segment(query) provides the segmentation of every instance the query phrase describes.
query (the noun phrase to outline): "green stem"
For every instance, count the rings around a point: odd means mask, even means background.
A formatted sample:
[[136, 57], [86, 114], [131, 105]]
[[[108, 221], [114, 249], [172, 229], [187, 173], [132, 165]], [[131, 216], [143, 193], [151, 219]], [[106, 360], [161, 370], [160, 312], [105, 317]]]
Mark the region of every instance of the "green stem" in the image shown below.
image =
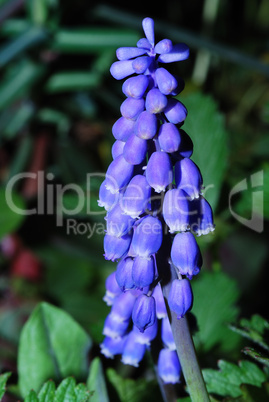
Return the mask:
[[186, 316], [178, 320], [176, 314], [171, 311], [167, 302], [172, 281], [178, 277], [173, 266], [169, 264], [166, 255], [165, 250], [170, 249], [167, 240], [168, 236], [164, 236], [166, 239], [162, 246], [162, 250], [160, 250], [157, 263], [162, 279], [161, 283], [168, 313], [177, 350], [183, 373], [192, 402], [210, 402], [209, 396], [205, 384], [197, 358], [195, 349]]

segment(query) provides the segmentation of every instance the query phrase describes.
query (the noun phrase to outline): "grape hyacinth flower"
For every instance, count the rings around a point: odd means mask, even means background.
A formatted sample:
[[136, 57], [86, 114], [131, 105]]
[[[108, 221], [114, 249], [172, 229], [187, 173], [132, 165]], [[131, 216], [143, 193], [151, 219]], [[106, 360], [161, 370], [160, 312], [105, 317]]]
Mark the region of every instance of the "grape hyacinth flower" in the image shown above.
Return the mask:
[[[112, 161], [107, 170], [105, 179], [100, 188], [99, 205], [107, 210], [106, 221], [107, 229], [104, 241], [105, 258], [117, 262], [117, 268], [107, 279], [104, 301], [112, 308], [103, 327], [105, 338], [101, 346], [102, 353], [107, 357], [112, 358], [118, 354], [122, 354], [122, 363], [137, 366], [157, 336], [161, 334], [162, 349], [159, 351], [158, 372], [164, 383], [175, 383], [180, 381], [181, 365], [184, 373], [184, 361], [179, 360], [167, 309], [175, 313], [181, 322], [193, 305], [193, 296], [190, 280], [201, 271], [202, 257], [195, 236], [206, 234], [214, 230], [213, 216], [210, 205], [202, 195], [203, 180], [199, 168], [191, 159], [193, 148], [192, 140], [182, 128], [187, 115], [187, 109], [177, 97], [184, 88], [184, 81], [179, 77], [169, 72], [167, 67], [169, 63], [186, 60], [189, 55], [189, 48], [185, 43], [174, 44], [168, 39], [159, 40], [155, 45], [154, 22], [151, 18], [145, 18], [142, 22], [145, 37], [139, 40], [136, 47], [121, 47], [115, 52], [118, 60], [112, 64], [110, 71], [115, 80], [125, 79], [122, 86], [122, 92], [126, 97], [120, 108], [121, 115], [112, 127], [112, 133], [115, 139], [112, 149]], [[170, 294], [164, 298], [162, 291], [163, 282], [162, 271], [158, 265], [158, 257], [162, 253], [176, 276], [169, 284]], [[168, 236], [171, 240], [169, 249], [163, 247], [164, 241]]]

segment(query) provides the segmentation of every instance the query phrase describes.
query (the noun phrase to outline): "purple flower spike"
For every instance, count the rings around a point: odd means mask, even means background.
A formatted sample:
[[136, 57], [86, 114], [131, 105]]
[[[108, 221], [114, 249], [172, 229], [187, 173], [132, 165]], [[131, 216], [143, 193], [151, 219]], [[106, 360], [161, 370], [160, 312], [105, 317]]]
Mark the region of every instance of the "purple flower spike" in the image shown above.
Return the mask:
[[155, 191], [155, 192], [159, 193], [165, 190], [168, 185], [172, 183], [173, 179], [173, 175], [172, 164], [169, 156], [166, 152], [156, 151], [150, 156], [146, 170], [146, 177], [149, 184]]
[[117, 318], [110, 313], [106, 318], [104, 325], [103, 331], [103, 335], [107, 336], [111, 338], [116, 338], [121, 337], [125, 335], [129, 326], [129, 321], [117, 320]]
[[151, 256], [148, 258], [143, 258], [138, 256], [134, 259], [134, 263], [132, 269], [132, 278], [135, 285], [136, 286], [141, 289], [147, 286], [151, 285], [155, 278], [155, 262], [153, 256]]
[[175, 181], [177, 188], [183, 189], [187, 193], [191, 200], [199, 197], [203, 181], [201, 173], [198, 167], [191, 159], [187, 158], [183, 158], [183, 159], [175, 163]]
[[178, 231], [183, 232], [188, 230], [190, 224], [189, 207], [189, 202], [187, 198], [187, 194], [183, 190], [177, 189], [172, 189], [167, 191], [164, 198], [163, 207], [163, 216], [166, 223], [169, 228], [170, 234]]
[[132, 134], [134, 130], [135, 121], [126, 118], [122, 116], [116, 121], [112, 127], [112, 133], [116, 140], [118, 140], [126, 142], [128, 139]]
[[168, 303], [171, 310], [177, 314], [177, 319], [181, 318], [192, 308], [193, 300], [193, 296], [191, 287], [190, 283], [188, 279], [175, 279], [172, 283], [168, 298]]
[[155, 300], [152, 296], [148, 296], [144, 294], [140, 295], [140, 297], [139, 295], [134, 304], [132, 315], [132, 318], [133, 322], [141, 332], [144, 332], [144, 330], [154, 324], [156, 320], [156, 307]]
[[118, 263], [116, 273], [116, 280], [119, 286], [123, 291], [134, 288], [135, 285], [132, 276], [133, 259], [130, 257], [126, 257], [128, 258], [123, 259]]
[[141, 164], [144, 160], [145, 159], [148, 147], [147, 141], [142, 139], [138, 137], [134, 134], [132, 134], [125, 144], [123, 151], [123, 155], [126, 161], [131, 165], [137, 165]]
[[115, 300], [121, 293], [122, 292], [116, 280], [116, 272], [112, 272], [107, 278], [105, 283], [106, 289], [106, 293], [103, 299], [107, 304], [109, 306], [111, 306]]
[[207, 234], [215, 230], [215, 226], [213, 220], [213, 214], [211, 206], [205, 198], [201, 196], [199, 199], [195, 200], [190, 203], [192, 215], [191, 216], [191, 228], [198, 236]]
[[165, 69], [163, 68], [158, 68], [155, 73], [156, 80], [159, 90], [165, 95], [169, 95], [178, 87], [178, 83], [175, 77]]
[[131, 242], [132, 236], [131, 234], [127, 234], [119, 238], [120, 237], [113, 236], [106, 234], [104, 238], [104, 252], [105, 250], [104, 256], [106, 260], [110, 260], [115, 261], [119, 259], [128, 252]]
[[122, 363], [134, 366], [134, 367], [138, 367], [140, 362], [143, 358], [146, 351], [146, 345], [141, 343], [136, 342], [136, 335], [132, 332], [131, 331], [127, 337], [123, 350], [122, 355], [122, 360], [121, 358]]
[[165, 109], [164, 108], [164, 113], [169, 122], [173, 123], [174, 124], [178, 124], [183, 123], [187, 116], [187, 110], [186, 108], [181, 102], [174, 98], [168, 99], [168, 103]]
[[168, 101], [165, 95], [161, 93], [161, 91], [157, 88], [153, 88], [147, 93], [146, 100], [146, 109], [149, 113], [153, 113], [155, 114], [160, 113], [165, 110]]
[[126, 291], [121, 294], [116, 300], [112, 307], [110, 315], [111, 314], [114, 318], [115, 320], [120, 321], [128, 321], [131, 319], [133, 307], [135, 302], [136, 298], [130, 291]]
[[157, 131], [158, 125], [158, 121], [155, 114], [150, 113], [147, 111], [143, 111], [140, 115], [136, 121], [134, 129], [135, 135], [137, 135], [139, 138], [147, 140], [152, 139], [155, 135]]
[[140, 224], [135, 228], [132, 243], [132, 250], [136, 256], [141, 256], [139, 257], [147, 258], [151, 255], [156, 253], [159, 249], [162, 243], [162, 225], [158, 218], [151, 216], [147, 216], [143, 219], [142, 219]]
[[123, 83], [122, 88], [123, 93], [128, 97], [131, 97], [137, 99], [142, 98], [147, 88], [149, 83], [149, 79], [147, 76], [143, 75], [138, 75], [140, 76], [136, 76], [129, 78]]
[[156, 314], [158, 319], [161, 319], [167, 317], [167, 311], [163, 295], [162, 291], [161, 286], [160, 284], [157, 284], [153, 292], [153, 297], [155, 298], [156, 304]]
[[157, 54], [163, 54], [167, 53], [171, 51], [173, 46], [172, 43], [173, 42], [169, 39], [163, 39], [156, 44], [154, 49]]
[[176, 126], [174, 124], [170, 123], [165, 123], [161, 125], [159, 130], [158, 139], [160, 146], [164, 152], [172, 153], [178, 151], [179, 147], [180, 147], [181, 139], [180, 133]]
[[134, 219], [127, 215], [126, 215], [122, 209], [120, 204], [117, 204], [113, 209], [108, 212], [106, 217], [107, 225], [106, 224], [107, 230], [107, 234], [114, 236], [121, 237], [129, 232], [132, 228], [135, 221]]
[[144, 18], [142, 22], [142, 26], [146, 37], [151, 45], [152, 46], [154, 46], [155, 37], [154, 32], [154, 21], [152, 18], [146, 17], [148, 18]]
[[125, 143], [124, 141], [116, 140], [112, 146], [111, 150], [112, 158], [114, 159], [118, 156], [122, 154]]
[[150, 342], [156, 337], [158, 329], [158, 320], [155, 320], [154, 324], [144, 330], [144, 332], [141, 332], [134, 324], [133, 328], [133, 332], [135, 335], [135, 341], [138, 343], [144, 344], [150, 346]]
[[120, 195], [119, 193], [114, 193], [114, 194], [109, 190], [108, 190], [106, 186], [109, 185], [109, 181], [104, 180], [101, 185], [99, 191], [99, 195], [98, 206], [100, 207], [104, 207], [106, 211], [110, 211], [117, 203], [119, 199]]
[[134, 168], [133, 165], [129, 164], [126, 160], [123, 155], [120, 155], [112, 161], [107, 170], [106, 175], [106, 188], [112, 192], [112, 193], [116, 193], [122, 188], [126, 186], [132, 177]]
[[133, 218], [136, 218], [140, 215], [146, 211], [149, 205], [151, 193], [151, 188], [148, 183], [145, 176], [141, 175], [135, 175], [131, 180], [127, 186], [122, 198], [120, 202], [122, 207], [122, 211]]
[[180, 363], [177, 354], [177, 352], [172, 350], [166, 349], [162, 349], [159, 354], [158, 363], [158, 371], [159, 375], [164, 382], [165, 384], [170, 383], [174, 384], [179, 382], [180, 381], [181, 369]]
[[146, 72], [146, 71], [150, 66], [153, 61], [153, 60], [151, 57], [147, 56], [142, 56], [140, 57], [139, 57], [134, 60], [133, 61], [132, 66], [134, 70], [137, 74], [142, 74]]
[[170, 52], [159, 55], [158, 62], [167, 63], [168, 63], [185, 60], [189, 57], [189, 48], [186, 44], [182, 43], [180, 43], [173, 46]]
[[127, 77], [135, 72], [132, 63], [133, 65], [133, 60], [125, 60], [123, 61], [117, 61], [113, 63], [110, 69], [110, 72], [113, 77], [118, 80], [120, 80]]
[[123, 116], [128, 119], [134, 120], [138, 119], [137, 118], [144, 109], [144, 105], [145, 105], [144, 99], [140, 98], [141, 99], [136, 99], [129, 97], [122, 103], [120, 110]]
[[187, 275], [188, 279], [192, 279], [192, 276], [198, 274], [200, 271], [202, 263], [202, 258], [200, 250], [198, 245], [194, 236], [191, 232], [179, 233], [174, 237], [171, 250], [171, 258], [173, 263], [179, 271], [181, 275]]
[[122, 353], [126, 342], [126, 335], [125, 337], [121, 337], [115, 338], [105, 337], [101, 345], [100, 344], [101, 350], [101, 352], [105, 357], [110, 358], [114, 358], [115, 355], [120, 354]]
[[140, 49], [136, 47], [120, 47], [122, 48], [118, 48], [116, 52], [116, 57], [117, 55], [118, 60], [126, 60], [140, 56], [146, 53], [144, 49]]
[[161, 333], [161, 337], [164, 344], [168, 349], [172, 350], [176, 350], [176, 346], [175, 344], [173, 335], [170, 323], [168, 317], [166, 317], [162, 319]]

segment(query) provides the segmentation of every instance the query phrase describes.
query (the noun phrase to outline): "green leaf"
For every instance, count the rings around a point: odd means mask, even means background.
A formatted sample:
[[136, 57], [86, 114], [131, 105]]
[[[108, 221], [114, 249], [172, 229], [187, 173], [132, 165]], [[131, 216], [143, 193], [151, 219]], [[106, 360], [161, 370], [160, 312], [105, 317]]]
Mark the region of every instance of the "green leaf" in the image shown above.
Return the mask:
[[47, 39], [47, 33], [43, 29], [36, 27], [31, 27], [31, 28], [20, 34], [17, 38], [13, 40], [9, 43], [3, 46], [0, 50], [0, 68], [2, 68], [15, 57], [22, 53], [26, 50], [30, 48], [38, 45], [43, 42]]
[[45, 23], [47, 18], [48, 12], [48, 0], [27, 0], [26, 5], [28, 10], [29, 16], [33, 23], [37, 24], [35, 25], [40, 25]]
[[38, 398], [39, 402], [49, 402], [54, 400], [55, 389], [55, 385], [53, 381], [51, 380], [44, 384], [38, 394]]
[[62, 72], [52, 75], [47, 82], [45, 88], [48, 93], [63, 92], [70, 91], [87, 90], [95, 88], [99, 85], [100, 81], [100, 74], [93, 72], [77, 71], [72, 72]]
[[225, 396], [229, 396], [236, 397], [241, 395], [240, 385], [244, 383], [260, 387], [265, 380], [266, 382], [266, 376], [262, 370], [255, 364], [251, 362], [247, 361], [240, 361], [238, 366], [232, 363], [221, 360], [218, 363], [218, 365], [220, 370], [204, 369], [203, 372], [204, 377], [207, 387], [209, 393], [214, 393], [218, 395]]
[[179, 99], [184, 103], [188, 110], [188, 115], [182, 128], [189, 134], [193, 141], [194, 145], [193, 160], [199, 167], [203, 176], [205, 189], [204, 194], [205, 198], [209, 201], [213, 209], [216, 208], [220, 194], [220, 192], [227, 164], [228, 152], [227, 143], [228, 137], [224, 123], [224, 116], [218, 111], [218, 107], [213, 98], [200, 92], [195, 92], [187, 95], [180, 95]]
[[23, 199], [14, 191], [11, 185], [5, 189], [0, 187], [0, 208], [1, 212], [0, 217], [0, 240], [5, 236], [17, 230], [25, 217], [24, 215], [24, 209], [25, 207]]
[[8, 379], [11, 375], [11, 372], [6, 372], [8, 373], [1, 374], [0, 377], [0, 399], [1, 401], [3, 397], [6, 390], [6, 384]]
[[91, 399], [91, 402], [109, 402], [109, 399], [106, 385], [102, 366], [100, 358], [96, 357], [91, 363], [89, 375], [87, 382], [87, 386], [89, 390], [94, 391], [94, 393]]
[[63, 30], [56, 33], [54, 38], [53, 49], [63, 52], [74, 53], [81, 53], [98, 52], [113, 48], [117, 48], [120, 46], [133, 46], [138, 41], [139, 37], [134, 31], [123, 29], [110, 29], [104, 27], [98, 28], [72, 30]]
[[2, 84], [0, 86], [0, 110], [2, 110], [9, 106], [12, 102], [28, 92], [30, 88], [34, 85], [44, 72], [43, 66], [34, 64], [30, 62], [23, 62], [16, 65], [12, 67], [8, 72], [7, 76], [2, 80]]
[[121, 377], [116, 371], [110, 368], [106, 371], [108, 379], [111, 383], [117, 392], [120, 402], [147, 402], [150, 400], [161, 400], [159, 389], [157, 382], [153, 381], [149, 381], [143, 378], [140, 378], [135, 380]]
[[268, 367], [269, 367], [269, 358], [266, 356], [265, 356], [258, 351], [253, 348], [247, 347], [245, 347], [242, 351], [243, 353], [257, 361], [259, 363]]
[[75, 379], [71, 377], [69, 377], [62, 381], [57, 390], [55, 394], [55, 402], [76, 402], [75, 383]]
[[12, 114], [12, 119], [9, 120], [8, 123], [4, 129], [3, 132], [4, 137], [9, 140], [14, 138], [25, 126], [33, 115], [35, 111], [33, 104], [29, 102], [30, 103], [22, 103], [18, 109], [14, 111], [13, 109]]
[[31, 390], [26, 397], [25, 396], [24, 402], [38, 402], [39, 400], [37, 395], [35, 391], [33, 390]]
[[225, 398], [225, 402], [233, 401], [236, 402], [268, 402], [269, 398], [269, 383], [263, 383], [261, 388], [252, 385], [242, 384], [240, 388], [242, 395], [238, 397], [234, 398]]
[[240, 337], [229, 330], [227, 323], [234, 321], [238, 314], [238, 309], [236, 303], [239, 297], [239, 292], [235, 280], [234, 280], [221, 271], [215, 272], [204, 271], [200, 278], [192, 280], [192, 285], [194, 296], [194, 303], [192, 311], [196, 317], [199, 330], [194, 336], [194, 341], [197, 349], [207, 352], [214, 347], [218, 346], [223, 351], [228, 351], [233, 349], [240, 342]]
[[42, 384], [49, 378], [54, 378], [58, 380], [69, 375], [77, 377], [85, 377], [87, 372], [87, 353], [92, 343], [90, 338], [82, 328], [66, 313], [60, 309], [43, 302], [38, 305], [33, 312], [24, 327], [21, 334], [19, 346], [18, 361], [19, 384], [22, 395], [25, 396], [30, 389], [39, 390]]
[[269, 352], [268, 336], [269, 322], [258, 314], [252, 316], [250, 320], [244, 318], [239, 321], [239, 324], [230, 325], [230, 329], [231, 329], [235, 332], [257, 344]]

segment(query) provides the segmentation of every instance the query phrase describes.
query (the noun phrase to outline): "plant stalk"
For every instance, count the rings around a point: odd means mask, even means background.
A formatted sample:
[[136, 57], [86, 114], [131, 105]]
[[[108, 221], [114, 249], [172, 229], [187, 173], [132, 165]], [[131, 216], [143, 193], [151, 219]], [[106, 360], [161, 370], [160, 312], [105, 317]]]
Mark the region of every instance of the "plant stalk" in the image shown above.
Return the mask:
[[177, 274], [173, 266], [168, 263], [167, 252], [171, 248], [169, 236], [164, 236], [164, 241], [161, 249], [157, 255], [157, 263], [159, 272], [162, 279], [161, 283], [169, 319], [170, 321], [178, 355], [186, 383], [192, 402], [210, 402], [210, 400], [205, 384], [200, 367], [198, 362], [194, 345], [186, 316], [178, 320], [176, 314], [171, 311], [167, 302], [172, 281], [178, 278]]

